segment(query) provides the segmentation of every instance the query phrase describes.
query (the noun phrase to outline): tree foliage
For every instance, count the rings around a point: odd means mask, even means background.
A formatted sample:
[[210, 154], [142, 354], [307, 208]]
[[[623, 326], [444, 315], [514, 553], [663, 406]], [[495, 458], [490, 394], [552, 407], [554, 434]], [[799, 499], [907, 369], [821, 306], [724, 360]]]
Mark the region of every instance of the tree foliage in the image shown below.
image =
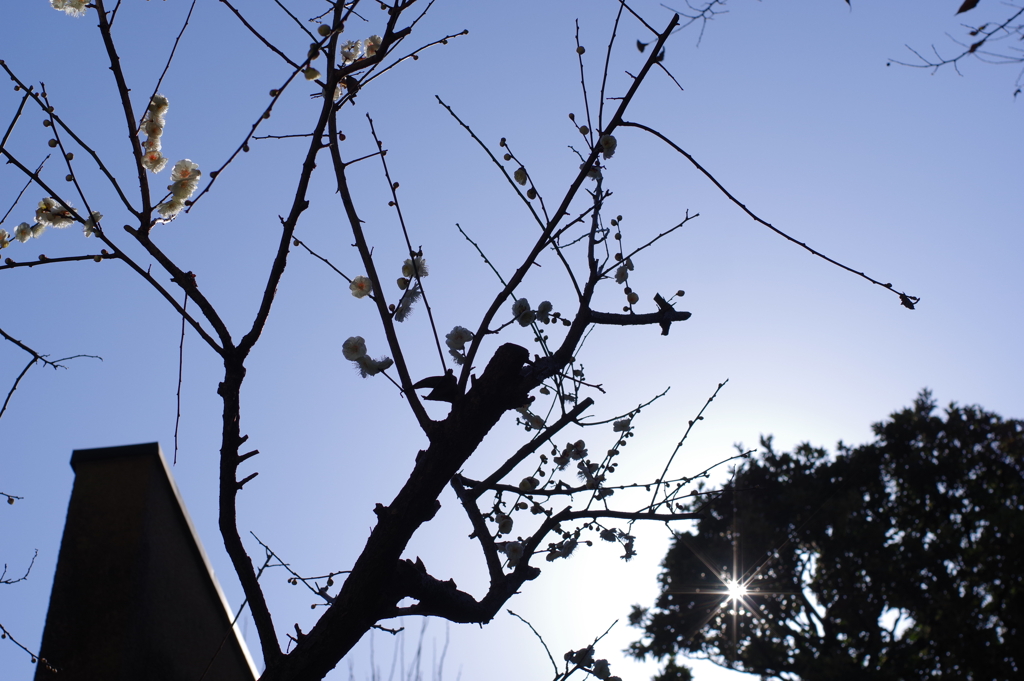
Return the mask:
[[[677, 653], [705, 656], [719, 664], [773, 678], [925, 679], [929, 678], [1018, 679], [1024, 642], [1024, 582], [1019, 569], [1024, 556], [1020, 540], [1024, 533], [1024, 422], [1004, 419], [978, 408], [952, 405], [939, 417], [927, 390], [908, 408], [875, 425], [876, 442], [854, 448], [841, 445], [835, 457], [805, 443], [791, 453], [775, 453], [770, 438], [763, 440], [764, 453], [738, 470], [730, 484], [710, 502], [693, 501], [691, 509], [704, 508], [695, 532], [679, 533], [663, 564], [662, 594], [652, 610], [635, 609], [632, 620], [646, 635], [632, 647], [632, 654], [672, 660]], [[729, 586], [736, 584], [747, 593], [730, 599]]]

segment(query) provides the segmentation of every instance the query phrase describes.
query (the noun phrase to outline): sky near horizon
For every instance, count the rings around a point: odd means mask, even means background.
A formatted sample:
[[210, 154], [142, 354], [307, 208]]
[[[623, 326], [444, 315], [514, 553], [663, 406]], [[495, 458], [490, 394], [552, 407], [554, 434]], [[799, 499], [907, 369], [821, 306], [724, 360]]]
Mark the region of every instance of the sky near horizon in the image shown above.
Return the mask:
[[[663, 338], [655, 328], [598, 328], [579, 354], [590, 380], [604, 385], [593, 419], [611, 418], [672, 387], [640, 415], [618, 475], [622, 482], [652, 478], [717, 385], [729, 381], [688, 439], [674, 470], [690, 476], [771, 434], [782, 451], [805, 441], [827, 447], [871, 441], [871, 426], [930, 388], [939, 404], [978, 404], [1007, 418], [1024, 416], [1022, 214], [1024, 101], [1012, 96], [1021, 67], [967, 63], [935, 73], [886, 63], [914, 58], [904, 45], [953, 53], [959, 2], [734, 1], [702, 31], [693, 25], [670, 38], [664, 62], [683, 90], [661, 72], [650, 74], [627, 117], [659, 130], [689, 152], [757, 216], [831, 257], [922, 299], [914, 312], [901, 307], [897, 296], [824, 262], [751, 221], [678, 154], [637, 129], [622, 129], [605, 173], [609, 215], [618, 214], [633, 246], [693, 215], [684, 227], [636, 258], [630, 283], [642, 296], [686, 290], [678, 306], [694, 314]], [[617, 5], [610, 0], [506, 3], [438, 0], [409, 40], [416, 46], [468, 28], [469, 34], [428, 50], [364, 89], [342, 119], [351, 158], [374, 151], [365, 114], [374, 117], [412, 234], [431, 266], [427, 291], [442, 334], [456, 324], [474, 328], [498, 284], [456, 223], [507, 273], [533, 238], [535, 226], [491, 162], [433, 98], [439, 95], [493, 148], [505, 136], [549, 204], [567, 186], [579, 164], [568, 145], [582, 146], [568, 115], [585, 116], [574, 37], [578, 20], [591, 107]], [[0, 491], [25, 498], [0, 510], [0, 561], [18, 576], [39, 549], [29, 580], [0, 588], [0, 622], [30, 648], [38, 648], [72, 480], [71, 450], [156, 441], [173, 457], [180, 317], [118, 261], [58, 264], [0, 271], [4, 305], [0, 328], [52, 359], [86, 353], [59, 371], [36, 366], [26, 374], [0, 422]], [[373, 523], [372, 505], [390, 500], [423, 443], [396, 390], [381, 377], [362, 380], [340, 354], [343, 339], [362, 334], [375, 357], [387, 352], [372, 310], [320, 261], [295, 250], [263, 339], [253, 353], [243, 395], [243, 430], [262, 453], [251, 468], [260, 472], [240, 496], [240, 530], [254, 533], [308, 575], [350, 566]], [[302, 140], [257, 141], [194, 211], [155, 231], [157, 240], [220, 306], [231, 329], [246, 329], [292, 195]], [[163, 152], [215, 169], [237, 144], [290, 70], [254, 40], [220, 2], [200, 0], [160, 91], [170, 99]], [[619, 652], [639, 634], [624, 622], [632, 604], [652, 605], [669, 534], [662, 526], [639, 532], [636, 558], [627, 564], [607, 545], [550, 564], [507, 605], [541, 632], [556, 657], [587, 644], [619, 620], [597, 651], [625, 681], [650, 678], [658, 665], [627, 660]], [[76, 20], [37, 0], [0, 8], [0, 57], [26, 82], [43, 83], [58, 112], [99, 149], [114, 173], [130, 188], [133, 169], [94, 15]], [[243, 601], [217, 531], [216, 478], [220, 412], [217, 359], [191, 331], [185, 336], [179, 447], [173, 473], [231, 605]], [[486, 628], [431, 622], [424, 637], [428, 661], [445, 645], [444, 679], [544, 679], [553, 676], [546, 655], [524, 624], [503, 612]], [[123, 4], [116, 29], [124, 69], [142, 110], [191, 3], [176, 1]], [[435, 573], [480, 596], [486, 573], [464, 517], [451, 494], [408, 549]], [[353, 165], [353, 182], [381, 268], [397, 269], [405, 255], [378, 162]], [[296, 235], [354, 276], [361, 267], [340, 231], [340, 208], [325, 174], [315, 177], [312, 203]], [[317, 108], [313, 86], [294, 85], [261, 131], [278, 136], [304, 132]], [[72, 227], [2, 251], [16, 260], [93, 253], [100, 247]], [[634, 44], [650, 36], [630, 18], [621, 25], [609, 77], [608, 95], [619, 96], [644, 58]], [[275, 41], [300, 59], [310, 40], [269, 0], [254, 0], [245, 11]], [[267, 592], [282, 636], [294, 621], [308, 629], [317, 615], [281, 574], [271, 574]], [[374, 663], [387, 676], [394, 642], [377, 632], [327, 678], [369, 679]], [[516, 293], [569, 310], [573, 293], [551, 259]], [[436, 372], [437, 358], [422, 309], [403, 328], [405, 347], [418, 373]], [[28, 109], [7, 146], [36, 165], [48, 150], [39, 111]], [[82, 167], [81, 180], [112, 235], [127, 218], [98, 174]], [[484, 475], [524, 433], [504, 421], [465, 471]], [[25, 352], [4, 341], [0, 346], [0, 390], [5, 394], [27, 362]], [[24, 652], [0, 640], [0, 666], [8, 679], [29, 679], [35, 671]], [[0, 212], [10, 208], [26, 179], [10, 165], [0, 167]], [[6, 230], [31, 217], [42, 190], [32, 187], [2, 225]], [[383, 13], [374, 10], [348, 28], [354, 39], [381, 32]], [[652, 0], [631, 5], [658, 29], [672, 13]], [[709, 663], [689, 662], [698, 681], [740, 678]], [[21, 98], [9, 88], [0, 93], [0, 122], [5, 130]], [[324, 11], [323, 2], [286, 3], [303, 20]], [[622, 292], [612, 284], [597, 300], [609, 311], [622, 305]], [[585, 433], [591, 450], [614, 442], [609, 428]], [[982, 2], [972, 23], [996, 18], [1003, 5]], [[514, 326], [501, 339], [531, 346], [529, 334]], [[240, 624], [258, 658], [256, 631], [245, 614]], [[421, 625], [410, 620], [406, 665]], [[63, 173], [51, 158], [47, 172], [63, 185]]]

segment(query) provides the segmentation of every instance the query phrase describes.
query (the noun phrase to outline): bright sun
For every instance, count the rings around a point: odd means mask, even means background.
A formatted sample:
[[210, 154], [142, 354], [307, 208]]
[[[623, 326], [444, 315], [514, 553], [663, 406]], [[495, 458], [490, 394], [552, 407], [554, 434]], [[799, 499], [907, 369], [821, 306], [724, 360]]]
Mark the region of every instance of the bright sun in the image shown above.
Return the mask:
[[747, 595], [748, 591], [746, 586], [735, 580], [728, 580], [725, 584], [729, 598], [733, 600], [737, 600], [742, 598]]

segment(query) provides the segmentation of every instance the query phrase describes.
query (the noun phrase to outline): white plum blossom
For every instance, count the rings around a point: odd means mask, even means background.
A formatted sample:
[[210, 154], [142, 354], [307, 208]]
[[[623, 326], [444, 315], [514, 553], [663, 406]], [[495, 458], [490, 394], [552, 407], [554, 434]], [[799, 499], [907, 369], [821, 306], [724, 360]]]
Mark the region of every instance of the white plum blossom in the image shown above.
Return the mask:
[[97, 211], [93, 211], [88, 219], [83, 223], [83, 230], [84, 234], [87, 238], [92, 236], [95, 233], [97, 224], [103, 217], [101, 213]]
[[408, 287], [400, 300], [398, 305], [394, 312], [394, 319], [399, 322], [404, 322], [411, 313], [413, 304], [422, 296], [422, 290], [418, 283]]
[[50, 0], [52, 8], [63, 11], [70, 16], [82, 16], [86, 13], [87, 4], [87, 0]]
[[426, 276], [430, 273], [423, 257], [419, 256], [415, 256], [414, 258], [406, 259], [402, 267], [402, 273], [404, 277], [411, 279], [417, 276], [421, 278]]
[[528, 493], [537, 489], [539, 485], [537, 478], [530, 476], [521, 480], [518, 486], [519, 492]]
[[551, 301], [542, 301], [536, 309], [536, 319], [545, 324], [549, 324], [551, 321], [550, 314], [553, 308]]
[[630, 258], [627, 258], [616, 270], [615, 277], [616, 284], [621, 284], [625, 283], [628, 277], [628, 272], [635, 270]]
[[515, 181], [519, 184], [523, 186], [527, 185], [528, 176], [527, 172], [524, 167], [521, 167], [515, 171], [513, 176]]
[[376, 374], [387, 369], [393, 365], [393, 359], [386, 357], [376, 361], [367, 355], [365, 355], [355, 362], [360, 370], [360, 375], [365, 378]]
[[463, 365], [467, 360], [465, 353], [465, 344], [473, 340], [474, 334], [466, 328], [459, 326], [455, 326], [451, 332], [446, 335], [446, 343], [453, 358], [458, 364]]
[[4, 229], [0, 229], [0, 249], [7, 248], [10, 244], [11, 234]]
[[197, 164], [188, 159], [183, 159], [175, 164], [171, 176], [172, 184], [167, 187], [172, 196], [170, 200], [157, 206], [158, 212], [165, 218], [173, 217], [184, 208], [186, 200], [190, 198], [197, 188], [202, 174]]
[[350, 284], [350, 290], [353, 296], [357, 298], [362, 298], [372, 293], [373, 289], [372, 282], [368, 277], [360, 275], [354, 278]]
[[354, 361], [358, 360], [366, 355], [366, 346], [363, 337], [359, 336], [349, 337], [344, 343], [342, 347], [343, 355], [347, 360]]
[[39, 202], [38, 207], [35, 214], [36, 222], [41, 225], [59, 228], [64, 228], [74, 223], [74, 218], [71, 212], [55, 199], [51, 197], [47, 197]]
[[613, 423], [613, 432], [627, 432], [630, 427], [630, 421], [629, 417], [624, 419], [618, 420]]
[[497, 514], [495, 521], [497, 524], [499, 533], [504, 534], [510, 533], [513, 527], [513, 520], [508, 514]]
[[159, 173], [166, 166], [168, 159], [162, 155], [158, 149], [148, 151], [143, 155], [142, 166], [153, 173]]
[[508, 566], [514, 568], [522, 558], [524, 554], [524, 548], [521, 542], [515, 541], [517, 542], [508, 542], [504, 544], [503, 550], [508, 560]]
[[371, 35], [365, 42], [365, 53], [367, 57], [371, 57], [375, 56], [381, 45], [383, 39], [378, 35]]
[[31, 238], [38, 238], [45, 230], [45, 226], [39, 223], [30, 226], [27, 222], [21, 222], [15, 229], [14, 237], [21, 243], [25, 243]]
[[528, 300], [524, 298], [520, 298], [513, 303], [512, 311], [514, 319], [523, 327], [529, 326], [535, 320], [536, 316], [535, 312], [531, 310]]
[[617, 146], [617, 142], [614, 136], [610, 135], [603, 135], [600, 139], [599, 143], [602, 148], [602, 155], [604, 159], [610, 159], [614, 154]]
[[340, 52], [345, 65], [349, 64], [359, 59], [364, 50], [362, 41], [348, 41], [341, 46]]

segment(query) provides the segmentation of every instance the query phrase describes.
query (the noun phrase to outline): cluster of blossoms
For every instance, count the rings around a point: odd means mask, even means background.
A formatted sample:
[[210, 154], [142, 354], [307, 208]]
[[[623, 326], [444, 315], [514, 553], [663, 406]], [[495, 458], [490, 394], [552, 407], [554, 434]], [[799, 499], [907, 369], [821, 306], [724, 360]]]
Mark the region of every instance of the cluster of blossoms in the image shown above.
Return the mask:
[[532, 309], [527, 299], [521, 298], [513, 303], [512, 309], [513, 317], [521, 326], [526, 327], [536, 321], [546, 324], [550, 324], [554, 320], [558, 320], [560, 313], [552, 313], [553, 307], [551, 301], [544, 301], [538, 306], [536, 310]]
[[466, 364], [467, 358], [465, 351], [465, 345], [473, 340], [474, 334], [469, 330], [460, 326], [455, 326], [446, 336], [446, 344], [452, 357], [457, 364], [462, 365]]
[[405, 260], [401, 269], [402, 276], [397, 279], [397, 286], [404, 292], [397, 306], [393, 310], [395, 321], [404, 322], [411, 312], [413, 304], [422, 296], [422, 289], [418, 280], [429, 275], [429, 270], [422, 255], [414, 255], [413, 257]]
[[77, 17], [85, 14], [87, 6], [87, 0], [50, 0], [51, 5], [55, 10], [63, 11], [68, 15]]
[[[35, 215], [35, 224], [23, 222], [16, 227], [12, 238], [22, 243], [34, 238], [38, 238], [45, 230], [47, 226], [62, 229], [74, 224], [75, 216], [69, 204], [64, 204], [51, 197], [46, 197], [39, 202]], [[95, 233], [97, 225], [103, 216], [98, 211], [93, 211], [88, 219], [84, 221], [84, 233], [87, 238]], [[0, 229], [0, 249], [8, 247], [11, 243], [12, 235], [5, 230]]]
[[531, 412], [528, 404], [526, 405], [515, 409], [521, 414], [521, 420], [516, 420], [527, 426], [527, 430], [533, 429], [540, 430], [545, 426], [545, 422], [543, 418], [538, 415]]
[[340, 53], [343, 61], [343, 65], [348, 65], [363, 58], [367, 58], [375, 56], [380, 48], [382, 39], [379, 35], [373, 35], [365, 40], [351, 41], [342, 44], [340, 48]]
[[183, 159], [175, 164], [171, 176], [172, 184], [167, 187], [172, 197], [167, 201], [158, 205], [156, 210], [165, 218], [172, 218], [184, 208], [187, 201], [196, 190], [202, 174], [197, 164], [188, 159]]
[[64, 228], [69, 226], [74, 223], [74, 216], [69, 207], [50, 197], [46, 197], [39, 202], [35, 215], [36, 223], [41, 226], [51, 226], [57, 228]]
[[169, 105], [168, 99], [162, 95], [158, 94], [153, 96], [142, 121], [141, 131], [146, 133], [147, 138], [142, 144], [144, 151], [142, 163], [145, 168], [154, 173], [160, 172], [166, 165], [168, 161], [161, 153], [162, 144], [160, 140], [165, 126], [165, 114]]
[[375, 360], [368, 356], [364, 339], [358, 335], [347, 339], [343, 344], [342, 351], [345, 358], [355, 363], [362, 377], [372, 376], [385, 370], [393, 365], [393, 359], [386, 357]]
[[577, 651], [570, 651], [563, 656], [566, 662], [575, 664], [583, 668], [596, 678], [605, 681], [621, 681], [620, 677], [611, 675], [609, 662], [605, 659], [600, 659], [594, 660], [594, 649], [592, 645]]
[[553, 457], [553, 461], [557, 466], [559, 470], [564, 469], [568, 464], [570, 460], [582, 460], [587, 456], [588, 452], [584, 440], [579, 440], [574, 443], [567, 443], [561, 453]]

